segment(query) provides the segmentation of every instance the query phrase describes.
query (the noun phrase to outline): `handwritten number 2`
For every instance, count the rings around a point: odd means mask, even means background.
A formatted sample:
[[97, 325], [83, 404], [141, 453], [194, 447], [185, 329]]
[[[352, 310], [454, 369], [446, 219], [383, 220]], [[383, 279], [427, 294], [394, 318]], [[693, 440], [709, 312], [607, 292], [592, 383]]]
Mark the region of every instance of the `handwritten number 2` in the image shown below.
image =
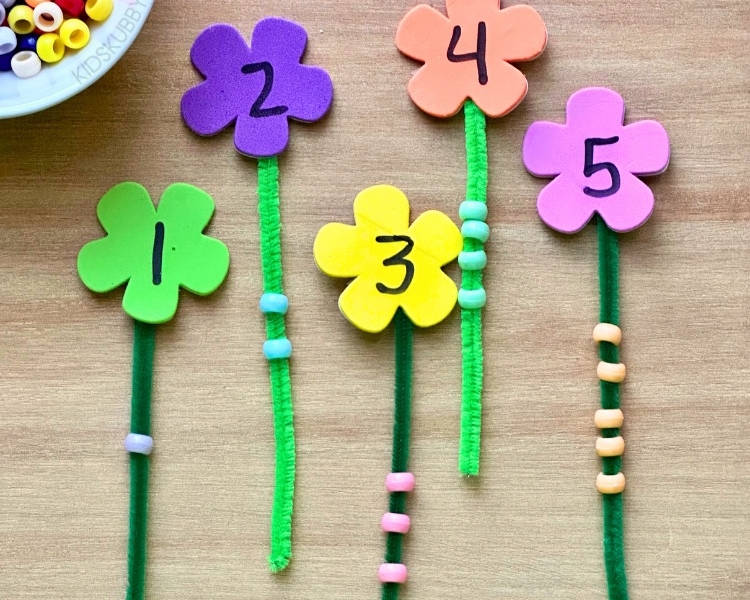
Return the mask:
[[477, 44], [477, 48], [476, 52], [457, 55], [455, 53], [457, 45], [461, 37], [462, 31], [460, 26], [454, 26], [452, 37], [447, 53], [447, 57], [450, 62], [461, 62], [476, 61], [479, 82], [482, 86], [488, 84], [488, 76], [486, 58], [487, 36], [486, 27], [486, 23], [482, 21], [478, 23]]
[[401, 284], [395, 288], [390, 288], [379, 282], [375, 286], [380, 293], [396, 295], [404, 293], [412, 283], [414, 277], [415, 269], [413, 262], [405, 258], [412, 252], [414, 246], [414, 242], [410, 237], [402, 235], [394, 235], [392, 236], [378, 236], [375, 238], [377, 243], [385, 243], [402, 242], [406, 244], [399, 252], [383, 261], [383, 266], [394, 266], [399, 265], [405, 267], [405, 275]]
[[587, 186], [583, 190], [586, 195], [596, 198], [605, 198], [613, 195], [619, 191], [621, 183], [620, 175], [616, 165], [610, 162], [594, 163], [594, 150], [596, 146], [609, 145], [613, 145], [619, 141], [619, 136], [608, 138], [590, 138], [585, 140], [585, 155], [584, 174], [587, 178], [602, 170], [608, 171], [611, 179], [611, 186], [604, 190], [593, 189]]
[[243, 66], [241, 70], [243, 74], [251, 74], [262, 71], [265, 77], [264, 85], [260, 94], [250, 109], [250, 116], [256, 118], [260, 118], [280, 115], [284, 114], [288, 111], [288, 107], [282, 105], [263, 109], [263, 105], [272, 91], [274, 80], [274, 73], [273, 66], [267, 61], [262, 62], [252, 63]]

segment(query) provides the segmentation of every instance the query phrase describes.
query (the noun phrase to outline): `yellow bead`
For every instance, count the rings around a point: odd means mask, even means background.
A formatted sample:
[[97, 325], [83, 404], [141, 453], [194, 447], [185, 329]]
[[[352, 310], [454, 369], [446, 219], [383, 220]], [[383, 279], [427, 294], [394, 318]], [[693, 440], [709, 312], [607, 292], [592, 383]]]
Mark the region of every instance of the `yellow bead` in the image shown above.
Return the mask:
[[80, 49], [87, 45], [90, 40], [90, 31], [87, 25], [82, 21], [78, 19], [69, 19], [64, 22], [60, 29], [59, 34], [64, 45], [72, 49]]
[[41, 35], [37, 42], [37, 53], [40, 59], [46, 63], [54, 63], [58, 62], [64, 57], [65, 51], [65, 47], [59, 35], [51, 33]]
[[97, 21], [104, 21], [110, 16], [114, 8], [114, 0], [87, 0], [85, 6], [85, 11], [92, 20]]
[[22, 35], [30, 34], [35, 28], [32, 8], [25, 5], [18, 5], [11, 10], [7, 16], [8, 24], [11, 29], [17, 34]]

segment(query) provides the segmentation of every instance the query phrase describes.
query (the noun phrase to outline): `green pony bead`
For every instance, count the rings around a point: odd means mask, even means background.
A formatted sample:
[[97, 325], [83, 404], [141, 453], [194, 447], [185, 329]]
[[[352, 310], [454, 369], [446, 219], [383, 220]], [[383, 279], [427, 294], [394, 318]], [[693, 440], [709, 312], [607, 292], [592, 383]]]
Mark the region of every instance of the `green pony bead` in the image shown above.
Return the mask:
[[482, 287], [477, 290], [470, 290], [460, 289], [458, 293], [458, 302], [462, 309], [478, 309], [484, 307], [486, 303], [486, 292]]
[[490, 229], [486, 222], [476, 220], [467, 220], [462, 224], [461, 231], [463, 238], [470, 238], [475, 239], [484, 244], [488, 240], [490, 233]]
[[464, 251], [459, 254], [458, 259], [458, 264], [462, 270], [475, 271], [484, 269], [487, 263], [487, 256], [484, 250], [479, 250], [477, 251]]
[[478, 201], [467, 200], [462, 202], [459, 208], [459, 216], [463, 221], [472, 220], [485, 221], [487, 217], [488, 211], [486, 203]]

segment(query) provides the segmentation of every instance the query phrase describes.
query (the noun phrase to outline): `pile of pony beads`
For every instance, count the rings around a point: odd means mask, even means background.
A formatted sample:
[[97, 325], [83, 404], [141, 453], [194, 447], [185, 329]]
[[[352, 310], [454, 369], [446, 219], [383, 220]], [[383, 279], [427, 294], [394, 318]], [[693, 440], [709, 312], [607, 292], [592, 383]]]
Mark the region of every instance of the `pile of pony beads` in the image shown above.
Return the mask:
[[81, 49], [89, 43], [91, 35], [88, 22], [103, 22], [110, 16], [114, 8], [114, 0], [22, 0], [0, 0], [0, 72], [12, 71], [17, 76], [24, 79], [33, 77], [41, 71], [43, 63], [52, 64], [62, 61], [67, 51]]

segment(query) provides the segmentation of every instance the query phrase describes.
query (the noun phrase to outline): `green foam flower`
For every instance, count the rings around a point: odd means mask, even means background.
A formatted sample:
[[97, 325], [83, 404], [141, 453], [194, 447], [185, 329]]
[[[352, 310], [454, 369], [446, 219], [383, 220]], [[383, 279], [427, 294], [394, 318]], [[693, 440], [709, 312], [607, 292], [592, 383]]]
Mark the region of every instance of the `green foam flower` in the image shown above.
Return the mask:
[[122, 305], [126, 313], [139, 321], [155, 324], [170, 321], [177, 309], [180, 286], [197, 295], [208, 295], [215, 291], [225, 279], [229, 266], [229, 251], [223, 243], [202, 233], [212, 217], [215, 206], [212, 198], [202, 190], [181, 182], [167, 187], [156, 209], [146, 188], [136, 183], [127, 182], [116, 185], [103, 196], [97, 207], [97, 216], [107, 236], [84, 245], [78, 256], [78, 272], [84, 284], [94, 292], [105, 293], [127, 283]]

